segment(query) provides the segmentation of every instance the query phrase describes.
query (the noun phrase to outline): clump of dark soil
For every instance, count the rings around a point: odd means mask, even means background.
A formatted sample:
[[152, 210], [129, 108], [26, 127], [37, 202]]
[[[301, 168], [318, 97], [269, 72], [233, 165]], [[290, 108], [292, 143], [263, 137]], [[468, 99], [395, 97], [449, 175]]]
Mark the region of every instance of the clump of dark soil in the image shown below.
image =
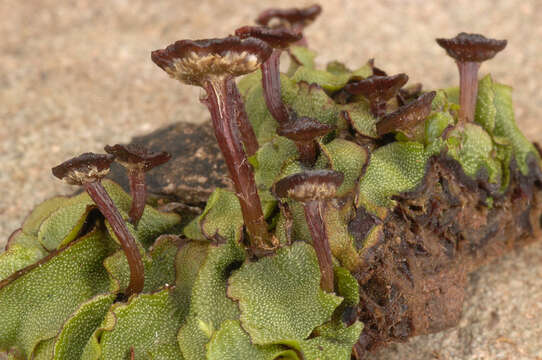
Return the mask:
[[[366, 252], [362, 268], [357, 275], [361, 288], [359, 315], [365, 326], [355, 351], [359, 358], [364, 358], [366, 353], [390, 342], [403, 342], [413, 336], [438, 332], [457, 325], [461, 317], [468, 274], [484, 264], [518, 247], [523, 246], [535, 240], [540, 231], [542, 210], [541, 177], [536, 164], [532, 161], [529, 176], [523, 176], [516, 167], [512, 165], [512, 181], [506, 193], [500, 194], [482, 181], [475, 181], [465, 176], [458, 163], [441, 155], [432, 159], [423, 185], [415, 191], [396, 197], [398, 205], [383, 223], [383, 236]], [[362, 209], [350, 224], [350, 230], [360, 242], [374, 219]]]

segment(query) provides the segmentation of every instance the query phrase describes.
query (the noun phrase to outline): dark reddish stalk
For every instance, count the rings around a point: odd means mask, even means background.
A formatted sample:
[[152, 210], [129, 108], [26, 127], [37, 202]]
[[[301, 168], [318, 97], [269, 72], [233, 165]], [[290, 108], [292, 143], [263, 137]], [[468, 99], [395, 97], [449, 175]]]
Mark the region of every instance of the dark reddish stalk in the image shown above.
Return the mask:
[[235, 102], [236, 118], [236, 122], [238, 126], [242, 142], [244, 144], [247, 155], [249, 157], [253, 156], [258, 151], [259, 147], [258, 141], [256, 135], [247, 115], [242, 98], [237, 86], [230, 86], [230, 89]]
[[128, 176], [132, 198], [131, 210], [129, 211], [130, 221], [136, 227], [143, 214], [146, 203], [147, 195], [145, 173], [150, 170], [169, 161], [171, 155], [166, 152], [152, 152], [138, 145], [125, 145], [117, 144], [113, 146], [106, 145], [104, 149], [107, 153], [113, 155], [116, 161], [126, 168]]
[[132, 196], [132, 202], [131, 207], [129, 211], [130, 222], [136, 227], [143, 214], [146, 203], [147, 196], [145, 174], [141, 169], [128, 169], [128, 175], [130, 187], [130, 192]]
[[126, 296], [139, 293], [143, 290], [144, 284], [144, 270], [140, 252], [137, 246], [136, 241], [128, 229], [122, 217], [107, 192], [99, 181], [84, 183], [85, 189], [109, 223], [112, 229], [119, 241], [127, 259], [130, 270], [130, 281], [126, 291]]
[[236, 112], [234, 99], [227, 94], [233, 91], [227, 89], [236, 86], [232, 78], [227, 78], [214, 81], [206, 81], [203, 85], [207, 95], [206, 104], [211, 114], [216, 138], [226, 163], [238, 197], [241, 205], [241, 209], [247, 230], [255, 248], [262, 248], [270, 242], [259, 196], [251, 167], [241, 143], [236, 133], [235, 122], [232, 115]]
[[285, 104], [283, 103], [281, 95], [280, 68], [280, 62], [281, 50], [275, 48], [273, 52], [267, 60], [261, 64], [262, 76], [262, 82], [264, 98], [267, 106], [271, 114], [279, 124], [284, 124], [289, 121], [289, 113]]
[[317, 146], [315, 140], [309, 141], [295, 141], [296, 146], [298, 150], [299, 156], [299, 161], [306, 166], [311, 167], [313, 166], [317, 156]]
[[455, 59], [460, 73], [460, 109], [457, 126], [462, 127], [466, 122], [470, 122], [474, 120], [475, 109], [477, 97], [478, 79], [478, 70], [481, 63], [492, 58], [506, 47], [508, 41], [504, 40], [489, 39], [482, 35], [478, 34], [470, 34], [462, 32], [453, 38], [447, 39], [440, 38], [436, 40], [439, 45], [444, 48], [449, 56]]
[[289, 45], [303, 38], [301, 32], [295, 31], [285, 28], [275, 28], [261, 27], [245, 26], [240, 28], [236, 29], [235, 34], [241, 38], [248, 38], [253, 37], [261, 40], [265, 42], [273, 49], [269, 56], [260, 66], [262, 73], [262, 84], [264, 97], [267, 107], [272, 115], [280, 125], [285, 124], [289, 119], [289, 112], [282, 100], [281, 95], [280, 66], [280, 58], [282, 50], [288, 48]]
[[333, 292], [334, 288], [334, 280], [332, 256], [326, 229], [324, 216], [326, 207], [330, 199], [335, 197], [337, 189], [342, 183], [344, 179], [344, 174], [331, 170], [321, 170], [309, 170], [287, 176], [281, 179], [274, 184], [271, 190], [274, 195], [278, 198], [289, 198], [301, 202], [303, 205], [305, 216], [312, 239], [314, 248], [318, 259], [321, 276], [321, 287], [324, 291]]
[[334, 288], [334, 277], [331, 251], [324, 222], [324, 205], [322, 201], [318, 201], [310, 201], [304, 204], [304, 210], [305, 216], [313, 241], [314, 246], [318, 260], [321, 274], [321, 288], [327, 292], [333, 292]]
[[464, 124], [467, 122], [473, 122], [475, 111], [477, 98], [478, 84], [478, 71], [481, 63], [476, 62], [466, 62], [456, 61], [459, 70], [460, 80], [460, 107], [458, 120], [459, 124]]

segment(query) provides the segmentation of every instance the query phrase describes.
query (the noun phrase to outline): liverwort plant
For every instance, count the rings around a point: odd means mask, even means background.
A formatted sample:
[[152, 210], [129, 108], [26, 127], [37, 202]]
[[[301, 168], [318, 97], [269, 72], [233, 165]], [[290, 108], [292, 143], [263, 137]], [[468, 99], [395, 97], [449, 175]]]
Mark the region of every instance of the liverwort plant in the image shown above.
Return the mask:
[[117, 237], [128, 261], [130, 272], [130, 281], [125, 294], [128, 297], [133, 294], [141, 293], [144, 285], [144, 271], [141, 256], [135, 239], [128, 229], [119, 211], [111, 198], [101, 183], [101, 179], [109, 173], [111, 164], [114, 160], [114, 156], [107, 154], [84, 153], [84, 154], [66, 161], [57, 166], [52, 169], [53, 175], [69, 184], [83, 186], [102, 214], [109, 223], [114, 233]]
[[274, 194], [279, 198], [289, 198], [303, 203], [305, 217], [312, 237], [313, 243], [319, 263], [321, 274], [321, 286], [324, 291], [333, 292], [334, 286], [334, 281], [332, 256], [324, 219], [326, 206], [328, 201], [335, 197], [337, 189], [343, 182], [344, 178], [343, 174], [339, 172], [331, 170], [308, 170], [303, 172], [294, 174], [286, 177], [280, 180], [274, 184], [273, 189]]
[[202, 100], [210, 111], [216, 138], [226, 163], [240, 203], [244, 221], [253, 247], [257, 249], [274, 246], [267, 231], [267, 227], [252, 170], [238, 135], [239, 130], [235, 115], [245, 111], [239, 109], [242, 105], [234, 79], [235, 77], [255, 71], [272, 53], [272, 48], [263, 41], [253, 38], [241, 39], [235, 35], [223, 39], [191, 40], [180, 40], [164, 49], [152, 52], [152, 60], [173, 78], [190, 85], [201, 86], [206, 92], [207, 97]]
[[[144, 175], [146, 171], [169, 160], [168, 152], [151, 152], [141, 145], [105, 146], [106, 154], [85, 153], [52, 169], [55, 176], [85, 188], [86, 192], [52, 198], [37, 206], [10, 238], [0, 261], [0, 352], [8, 352], [11, 359], [86, 360], [132, 359], [197, 360], [280, 359], [303, 360], [360, 360], [382, 345], [449, 328], [459, 322], [468, 272], [494, 257], [534, 240], [542, 225], [542, 176], [540, 155], [516, 126], [509, 87], [486, 76], [476, 85], [478, 64], [504, 47], [505, 42], [467, 34], [439, 42], [457, 60], [461, 76], [461, 114], [457, 113], [456, 89], [430, 91], [417, 84], [404, 87], [409, 77], [402, 73], [390, 77], [370, 60], [354, 71], [336, 60], [319, 69], [315, 51], [299, 47], [303, 30], [322, 10], [317, 5], [302, 9], [267, 10], [256, 20], [262, 27], [239, 27], [231, 37], [201, 40], [182, 40], [152, 54], [152, 60], [174, 79], [205, 89], [201, 100], [210, 112], [212, 123], [194, 127], [179, 123], [133, 141], [153, 149], [157, 145], [177, 156], [173, 162]], [[111, 163], [116, 160], [128, 170], [131, 196], [114, 181], [124, 182], [123, 171], [108, 174]], [[203, 153], [200, 147], [209, 145], [212, 128], [227, 168], [218, 154]], [[291, 54], [290, 70], [280, 74], [279, 55], [286, 50]], [[230, 175], [234, 190], [223, 187], [224, 170]], [[184, 211], [185, 206], [198, 209], [193, 212]]]
[[145, 173], [155, 167], [166, 163], [172, 156], [166, 152], [153, 152], [141, 146], [135, 145], [125, 145], [117, 144], [112, 146], [107, 145], [104, 149], [106, 152], [114, 156], [116, 161], [122, 165], [127, 170], [132, 200], [132, 204], [129, 213], [131, 223], [136, 227], [143, 213], [147, 197], [147, 191], [145, 177]]
[[460, 82], [460, 107], [458, 121], [458, 125], [461, 126], [468, 122], [472, 122], [474, 119], [478, 89], [478, 71], [482, 62], [493, 58], [496, 54], [504, 49], [507, 44], [507, 40], [499, 40], [487, 38], [479, 34], [472, 34], [461, 32], [456, 37], [449, 39], [440, 38], [436, 40], [439, 45], [444, 48], [449, 56], [455, 59], [459, 70]]

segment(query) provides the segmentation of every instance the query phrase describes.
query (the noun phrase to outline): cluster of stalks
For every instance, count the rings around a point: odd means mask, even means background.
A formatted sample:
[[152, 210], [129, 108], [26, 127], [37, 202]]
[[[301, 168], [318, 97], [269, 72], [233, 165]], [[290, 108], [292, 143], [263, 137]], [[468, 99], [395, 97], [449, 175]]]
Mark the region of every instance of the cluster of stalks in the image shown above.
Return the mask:
[[104, 217], [108, 221], [122, 248], [128, 261], [130, 272], [130, 281], [124, 295], [128, 296], [142, 292], [144, 285], [144, 270], [140, 252], [136, 242], [125, 221], [109, 195], [101, 183], [102, 179], [109, 173], [112, 162], [116, 160], [127, 169], [131, 192], [132, 200], [131, 208], [129, 212], [130, 221], [136, 228], [143, 213], [146, 201], [146, 194], [145, 173], [151, 169], [166, 162], [171, 158], [167, 152], [151, 152], [139, 146], [118, 144], [113, 146], [106, 146], [105, 149], [108, 154], [85, 153], [64, 162], [52, 169], [53, 175], [60, 179], [65, 180], [68, 184], [82, 186], [96, 205]]
[[[278, 200], [288, 198], [302, 203], [321, 271], [321, 288], [331, 293], [334, 289], [332, 257], [324, 221], [326, 207], [343, 181], [343, 174], [332, 170], [314, 170], [313, 166], [318, 155], [318, 140], [335, 128], [310, 117], [299, 116], [282, 101], [280, 71], [280, 55], [293, 44], [307, 46], [302, 30], [321, 13], [321, 6], [315, 5], [303, 9], [266, 10], [255, 20], [260, 26], [247, 26], [237, 29], [234, 36], [211, 39], [178, 41], [164, 49], [152, 51], [152, 60], [172, 77], [186, 84], [200, 86], [206, 93], [201, 99], [210, 112], [216, 138], [224, 158], [240, 204], [250, 248], [254, 255], [264, 254], [277, 247], [277, 240], [268, 230], [269, 226], [264, 217], [253, 170], [247, 159], [258, 151], [259, 144], [244, 107], [243, 101], [234, 78], [261, 69], [263, 93], [268, 110], [277, 123], [277, 134], [291, 139], [297, 146], [299, 160], [305, 170], [280, 180], [273, 185], [272, 192]], [[153, 153], [139, 147], [116, 145], [105, 147], [107, 154], [84, 153], [53, 168], [54, 175], [72, 184], [83, 186], [110, 224], [126, 255], [130, 268], [130, 283], [126, 291], [127, 295], [141, 293], [144, 283], [143, 265], [136, 242], [100, 181], [108, 173], [110, 165], [115, 159], [127, 169], [133, 201], [129, 215], [131, 223], [136, 227], [143, 213], [146, 200], [145, 172], [169, 160], [168, 153]], [[350, 98], [363, 97], [368, 101], [372, 113], [377, 120], [377, 132], [379, 136], [398, 131], [406, 132], [429, 115], [435, 92], [421, 93], [421, 85], [403, 89], [409, 78], [406, 74], [389, 75], [373, 66], [373, 75], [365, 79], [349, 82], [341, 92]], [[477, 90], [477, 72], [481, 62], [491, 58], [506, 46], [506, 41], [487, 39], [480, 35], [462, 33], [452, 39], [437, 39], [438, 43], [456, 60], [460, 75], [460, 109], [458, 127], [474, 119]], [[399, 108], [388, 114], [389, 101], [396, 97]]]
[[322, 287], [327, 291], [333, 291], [333, 276], [332, 259], [324, 223], [325, 200], [334, 196], [336, 189], [342, 182], [342, 174], [332, 171], [316, 171], [311, 169], [317, 157], [317, 139], [332, 131], [333, 127], [322, 123], [315, 119], [299, 116], [282, 101], [280, 71], [280, 55], [293, 44], [303, 46], [307, 43], [302, 34], [303, 29], [321, 13], [321, 6], [315, 5], [307, 8], [282, 10], [272, 9], [263, 12], [255, 21], [261, 26], [246, 26], [236, 29], [235, 35], [220, 39], [192, 40], [179, 41], [162, 50], [152, 52], [152, 60], [172, 77], [184, 83], [202, 87], [207, 95], [201, 100], [209, 109], [218, 143], [224, 156], [239, 201], [253, 254], [263, 254], [277, 247], [277, 239], [268, 232], [268, 225], [264, 217], [252, 169], [247, 159], [258, 149], [257, 140], [247, 119], [245, 109], [233, 78], [261, 69], [262, 85], [265, 102], [270, 113], [278, 124], [277, 133], [294, 141], [298, 150], [299, 160], [306, 170], [275, 184], [274, 193], [278, 198], [288, 197], [303, 203], [307, 221], [313, 237], [313, 243], [319, 260], [322, 276]]

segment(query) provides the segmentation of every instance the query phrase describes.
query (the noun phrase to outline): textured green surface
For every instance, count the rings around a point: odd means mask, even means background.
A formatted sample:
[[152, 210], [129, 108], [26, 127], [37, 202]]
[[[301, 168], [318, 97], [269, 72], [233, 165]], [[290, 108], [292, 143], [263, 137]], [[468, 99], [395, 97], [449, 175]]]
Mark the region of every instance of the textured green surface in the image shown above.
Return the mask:
[[336, 287], [338, 294], [344, 298], [342, 305], [353, 306], [359, 304], [359, 285], [357, 281], [347, 268], [339, 267], [335, 267], [334, 272]]
[[297, 149], [294, 142], [284, 137], [276, 136], [272, 140], [261, 146], [255, 156], [255, 160], [253, 163], [255, 170], [255, 179], [260, 189], [269, 189], [280, 173], [285, 163], [289, 159], [293, 159], [297, 158]]
[[99, 339], [99, 344], [101, 351], [101, 359], [123, 359], [129, 356], [130, 348], [134, 349], [135, 359], [176, 359], [181, 360], [183, 359], [176, 341], [177, 332], [183, 319], [179, 315], [180, 310], [173, 298], [171, 289], [167, 288], [152, 294], [142, 294], [131, 298], [127, 304], [117, 303], [112, 306], [103, 324], [96, 332], [95, 338]]
[[[150, 292], [155, 291], [167, 284], [173, 284], [175, 281], [175, 270], [174, 265], [177, 252], [177, 240], [173, 237], [169, 237], [165, 235], [157, 240], [150, 250], [142, 255], [145, 277], [144, 292]], [[104, 265], [116, 283], [116, 287], [121, 292], [125, 290], [129, 284], [130, 274], [129, 266], [124, 251], [120, 250], [104, 260]], [[145, 251], [143, 248], [139, 250]]]
[[[179, 215], [174, 213], [168, 213], [162, 212], [150, 206], [146, 206], [142, 216], [138, 224], [137, 229], [135, 232], [137, 236], [136, 239], [147, 248], [154, 244], [157, 237], [165, 233], [172, 233], [177, 232], [177, 228], [180, 223], [181, 219]], [[131, 227], [132, 226], [129, 222], [127, 225]], [[126, 212], [126, 220], [128, 216]]]
[[496, 150], [493, 145], [493, 141], [490, 135], [477, 124], [467, 123], [461, 131], [457, 130], [451, 131], [447, 140], [448, 150], [449, 155], [460, 163], [465, 174], [473, 178], [477, 178], [481, 174], [487, 174], [490, 182], [499, 184], [501, 179], [501, 164], [496, 157]]
[[74, 198], [70, 199], [69, 204], [58, 209], [47, 218], [43, 222], [38, 233], [38, 239], [42, 246], [49, 251], [53, 251], [68, 244], [76, 238], [90, 212], [96, 207], [90, 203], [90, 198], [84, 198], [84, 196]]
[[7, 244], [6, 245], [6, 250], [16, 245], [19, 245], [26, 248], [36, 248], [40, 250], [44, 254], [48, 253], [39, 242], [36, 235], [29, 235], [21, 229], [17, 229], [14, 233], [11, 234]]
[[30, 358], [34, 360], [49, 360], [51, 359], [53, 355], [54, 345], [54, 338], [52, 338], [40, 342], [35, 348]]
[[[56, 250], [61, 244], [65, 245], [75, 238], [88, 213], [95, 205], [86, 192], [80, 194], [70, 198], [59, 208], [48, 216], [41, 224], [38, 234], [38, 240], [49, 250]], [[130, 198], [120, 187], [120, 186], [109, 180], [104, 180], [102, 184], [118, 208], [128, 212], [131, 202]]]
[[298, 242], [290, 246], [278, 250], [274, 256], [266, 257], [254, 263], [246, 263], [229, 278], [228, 296], [238, 301], [241, 312], [240, 319], [243, 327], [249, 334], [253, 343], [262, 345], [282, 343], [287, 344], [295, 340], [306, 339], [315, 327], [329, 320], [334, 310], [343, 300], [339, 297], [323, 292], [320, 288], [320, 273], [316, 256], [313, 247], [307, 244]]
[[0, 282], [17, 271], [36, 262], [44, 256], [45, 252], [38, 247], [27, 247], [19, 244], [15, 244], [6, 251], [0, 254]]
[[182, 311], [181, 316], [184, 318], [188, 314], [193, 286], [196, 280], [200, 268], [207, 256], [210, 246], [208, 243], [198, 242], [191, 242], [182, 246], [182, 247], [178, 252], [175, 259], [176, 282], [175, 283], [175, 295], [176, 300], [182, 302], [183, 306], [180, 307]]
[[505, 163], [505, 169], [508, 169], [508, 165], [512, 158], [516, 160], [519, 168], [523, 175], [527, 175], [529, 170], [527, 164], [529, 156], [539, 160], [539, 156], [535, 148], [526, 138], [518, 128], [515, 119], [512, 101], [512, 88], [508, 86], [497, 83], [493, 81], [490, 75], [486, 75], [479, 83], [478, 101], [476, 111], [476, 122], [480, 123], [493, 137], [494, 141], [499, 144], [499, 156]]
[[324, 326], [319, 329], [320, 336], [299, 342], [299, 346], [304, 360], [350, 360], [351, 352], [352, 347], [358, 339], [363, 328], [363, 323], [357, 322], [345, 329], [342, 325], [332, 326]]
[[354, 244], [354, 240], [348, 229], [348, 225], [350, 218], [349, 214], [330, 204], [326, 208], [324, 219], [326, 227], [326, 232], [333, 256], [338, 259], [341, 265], [352, 271], [357, 270], [360, 264], [360, 259], [357, 255], [357, 251]]
[[340, 105], [339, 107], [341, 111], [340, 115], [344, 120], [349, 122], [353, 129], [362, 136], [370, 138], [377, 138], [378, 136], [376, 128], [376, 119], [370, 111], [369, 103], [362, 99], [360, 101], [344, 105]]
[[372, 69], [368, 64], [351, 72], [336, 72], [338, 71], [331, 72], [327, 70], [322, 70], [304, 66], [298, 68], [292, 76], [292, 79], [298, 82], [302, 81], [311, 84], [317, 84], [327, 91], [332, 92], [342, 89], [351, 79], [361, 79], [372, 75]]
[[[258, 140], [260, 146], [271, 140], [276, 134], [277, 123], [268, 110], [263, 95], [263, 89], [261, 83], [261, 72], [259, 71], [247, 76], [240, 80], [239, 89], [243, 97], [247, 114]], [[286, 76], [282, 75], [281, 80], [282, 84], [289, 83]]]
[[[82, 193], [67, 200], [56, 210], [49, 215], [41, 224], [38, 234], [38, 239], [43, 245], [47, 249], [51, 251], [66, 245], [75, 239], [89, 212], [96, 207], [94, 203], [87, 193]], [[177, 214], [169, 213], [163, 213], [147, 205], [138, 226], [136, 239], [146, 246], [149, 246], [155, 239], [158, 236], [164, 232], [171, 229], [180, 222], [180, 218]], [[129, 220], [127, 214], [130, 209], [131, 203], [131, 197], [117, 184], [109, 180], [103, 180], [102, 184], [123, 216], [125, 220]]]
[[327, 144], [321, 144], [322, 155], [318, 165], [328, 164], [331, 169], [340, 172], [344, 175], [344, 179], [343, 184], [337, 190], [337, 196], [342, 197], [355, 190], [355, 188], [361, 175], [363, 168], [369, 159], [369, 155], [366, 149], [353, 142], [342, 139], [335, 139]]
[[70, 317], [66, 322], [60, 333], [55, 340], [54, 347], [54, 360], [75, 359], [80, 359], [82, 355], [84, 347], [94, 331], [101, 323], [115, 298], [115, 295], [111, 294], [107, 295], [99, 295], [82, 304]]
[[38, 234], [39, 228], [43, 221], [53, 212], [59, 208], [67, 203], [69, 198], [61, 196], [57, 196], [46, 200], [34, 208], [25, 220], [22, 226], [22, 230], [26, 233], [30, 235], [37, 236]]
[[370, 212], [381, 217], [385, 215], [385, 209], [394, 205], [395, 201], [391, 199], [392, 195], [415, 189], [421, 182], [425, 174], [427, 161], [430, 155], [424, 148], [422, 144], [414, 142], [395, 142], [379, 148], [373, 152], [367, 169], [359, 184], [359, 188], [357, 206], [363, 206]]
[[205, 208], [201, 215], [190, 222], [184, 229], [184, 234], [189, 238], [197, 240], [213, 239], [216, 233], [226, 239], [232, 238], [239, 239], [242, 231], [243, 221], [240, 204], [236, 196], [233, 192], [223, 189], [217, 188], [209, 198]]
[[101, 263], [112, 251], [112, 244], [106, 241], [102, 233], [95, 231], [80, 239], [40, 266], [36, 266], [23, 275], [5, 284], [0, 285], [0, 308], [2, 312], [0, 319], [0, 349], [4, 350], [14, 347], [20, 350], [24, 356], [28, 356], [39, 342], [55, 337], [66, 320], [79, 306], [83, 302], [95, 295], [105, 293], [110, 285], [109, 278]]
[[257, 345], [252, 343], [248, 334], [242, 329], [238, 320], [228, 320], [224, 322], [219, 330], [215, 332], [208, 346], [207, 357], [208, 360], [272, 360], [282, 356], [281, 359], [299, 359], [294, 350], [289, 350], [282, 346], [278, 345]]
[[294, 81], [282, 78], [282, 96], [283, 100], [288, 106], [292, 108], [299, 117], [304, 116], [310, 117], [316, 119], [321, 122], [326, 124], [333, 125], [337, 124], [339, 109], [332, 99], [325, 93], [324, 89], [317, 85], [304, 82], [295, 83]]
[[425, 144], [427, 145], [434, 142], [439, 137], [443, 134], [444, 130], [455, 123], [454, 118], [447, 112], [435, 112], [429, 116], [426, 120], [425, 125]]
[[216, 331], [225, 320], [236, 320], [239, 316], [239, 310], [237, 304], [226, 296], [226, 291], [229, 272], [241, 264], [245, 257], [244, 253], [232, 240], [220, 246], [209, 245], [208, 253], [196, 277], [192, 290], [190, 308], [186, 322], [181, 328], [178, 335], [178, 341], [184, 357], [189, 360], [204, 359], [206, 350], [205, 346], [209, 341], [214, 331]]

